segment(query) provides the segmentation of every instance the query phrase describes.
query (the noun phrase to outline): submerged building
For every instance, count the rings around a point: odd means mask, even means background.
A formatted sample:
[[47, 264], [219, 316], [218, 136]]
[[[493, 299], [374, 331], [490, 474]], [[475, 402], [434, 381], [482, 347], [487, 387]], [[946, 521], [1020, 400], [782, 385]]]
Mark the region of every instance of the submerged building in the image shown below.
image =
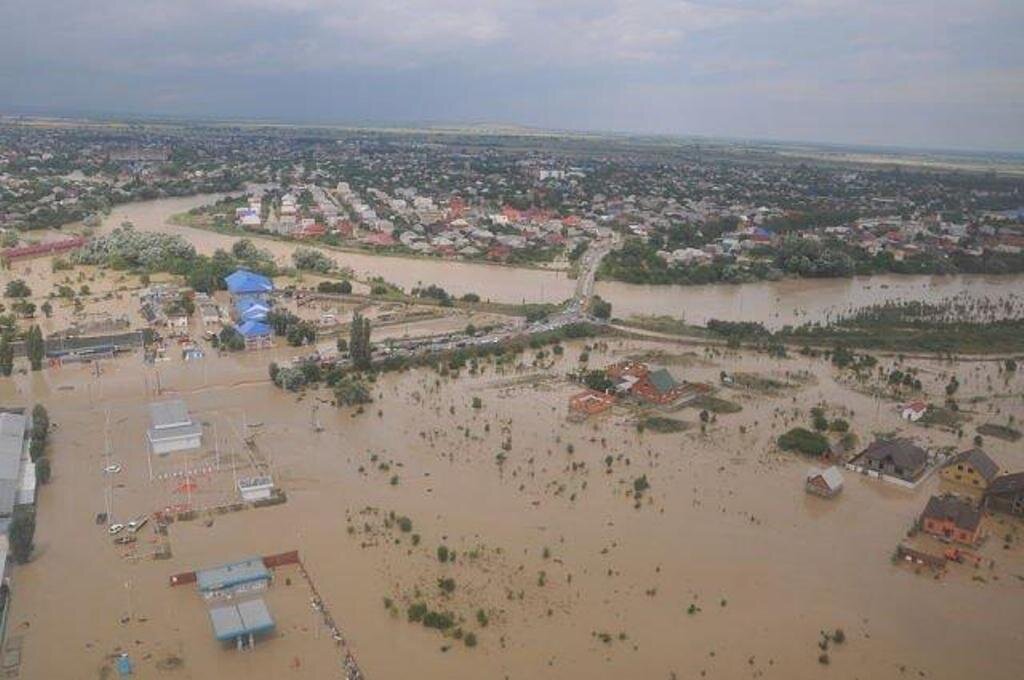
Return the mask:
[[165, 455], [172, 452], [199, 448], [202, 444], [202, 426], [191, 419], [184, 401], [179, 400], [150, 403], [151, 426], [146, 433], [151, 452], [160, 455]]
[[209, 614], [215, 637], [221, 642], [234, 641], [238, 649], [254, 646], [257, 635], [261, 635], [272, 631], [275, 625], [265, 601], [261, 598], [236, 603], [232, 603], [211, 608]]

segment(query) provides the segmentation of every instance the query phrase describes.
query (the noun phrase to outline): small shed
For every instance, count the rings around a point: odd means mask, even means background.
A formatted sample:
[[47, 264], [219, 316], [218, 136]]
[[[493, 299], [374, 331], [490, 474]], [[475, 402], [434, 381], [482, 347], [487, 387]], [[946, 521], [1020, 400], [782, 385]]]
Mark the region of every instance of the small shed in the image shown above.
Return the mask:
[[238, 648], [253, 647], [255, 640], [255, 636], [267, 633], [273, 630], [275, 625], [265, 601], [261, 598], [210, 608], [209, 614], [215, 637], [222, 642], [235, 641]]
[[202, 424], [193, 422], [183, 400], [172, 400], [168, 401], [150, 403], [151, 426], [146, 434], [152, 452], [162, 456], [175, 451], [195, 449], [202, 445]]
[[838, 467], [832, 466], [826, 469], [811, 468], [806, 475], [805, 488], [807, 492], [824, 497], [833, 497], [841, 492], [843, 485], [843, 478]]

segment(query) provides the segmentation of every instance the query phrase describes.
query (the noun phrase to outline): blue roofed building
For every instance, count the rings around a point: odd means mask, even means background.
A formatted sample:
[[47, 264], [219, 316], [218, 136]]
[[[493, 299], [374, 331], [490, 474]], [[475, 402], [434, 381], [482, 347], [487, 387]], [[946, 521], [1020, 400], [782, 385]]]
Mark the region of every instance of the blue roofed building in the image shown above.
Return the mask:
[[244, 338], [247, 349], [258, 349], [272, 346], [272, 339], [273, 329], [267, 324], [257, 320], [247, 320], [240, 323], [236, 328], [237, 332]]
[[234, 310], [236, 319], [242, 322], [251, 320], [258, 321], [265, 321], [271, 308], [268, 302], [258, 297], [246, 295], [235, 298]]
[[251, 648], [255, 642], [255, 636], [268, 633], [274, 629], [275, 625], [264, 599], [259, 598], [215, 607], [208, 610], [215, 637], [221, 642], [234, 641], [239, 650], [247, 646]]
[[227, 276], [224, 280], [228, 291], [232, 296], [247, 295], [265, 295], [273, 292], [274, 288], [273, 282], [267, 277], [244, 269], [240, 269]]
[[229, 598], [239, 594], [265, 590], [270, 583], [271, 575], [261, 558], [253, 557], [211, 568], [196, 571], [196, 584], [203, 597], [208, 599], [219, 598]]

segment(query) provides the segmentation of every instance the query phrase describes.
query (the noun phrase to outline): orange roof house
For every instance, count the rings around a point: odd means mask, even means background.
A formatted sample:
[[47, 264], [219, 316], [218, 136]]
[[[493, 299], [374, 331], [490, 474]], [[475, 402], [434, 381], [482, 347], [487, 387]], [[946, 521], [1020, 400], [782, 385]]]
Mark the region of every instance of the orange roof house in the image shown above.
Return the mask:
[[615, 402], [615, 396], [588, 389], [569, 398], [569, 408], [571, 412], [583, 415], [594, 415], [608, 410]]

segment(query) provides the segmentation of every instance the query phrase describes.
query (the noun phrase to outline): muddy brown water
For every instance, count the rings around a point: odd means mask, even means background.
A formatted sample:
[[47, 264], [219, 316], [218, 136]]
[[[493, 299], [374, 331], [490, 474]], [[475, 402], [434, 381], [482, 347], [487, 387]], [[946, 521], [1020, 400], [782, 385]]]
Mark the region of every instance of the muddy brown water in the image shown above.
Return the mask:
[[[267, 354], [251, 354], [145, 367], [137, 355], [102, 364], [99, 378], [87, 367], [52, 369], [0, 382], [3, 403], [46, 402], [57, 425], [52, 438], [53, 482], [40, 490], [36, 559], [15, 569], [9, 630], [23, 637], [22, 676], [26, 678], [97, 678], [111, 652], [130, 649], [141, 677], [220, 678], [335, 677], [336, 650], [310, 612], [307, 592], [282, 569], [268, 599], [281, 633], [243, 654], [215, 644], [195, 590], [167, 587], [168, 575], [252, 555], [298, 549], [369, 678], [817, 678], [826, 673], [843, 678], [1017, 678], [1024, 658], [1024, 548], [990, 540], [981, 551], [997, 562], [994, 570], [956, 567], [941, 581], [889, 562], [890, 554], [939, 482], [933, 477], [911, 492], [846, 473], [845, 491], [834, 501], [808, 497], [801, 486], [808, 462], [774, 451], [770, 441], [784, 429], [807, 420], [808, 405], [824, 401], [836, 414], [844, 409], [860, 437], [901, 428], [936, 446], [967, 444], [953, 434], [903, 424], [894, 408], [837, 382], [829, 364], [805, 358], [774, 360], [758, 355], [692, 356], [668, 363], [678, 377], [715, 382], [721, 369], [785, 378], [785, 371], [809, 371], [808, 385], [771, 394], [724, 390], [744, 411], [718, 417], [703, 436], [692, 408], [672, 415], [694, 424], [685, 434], [638, 433], [631, 412], [621, 408], [582, 424], [566, 422], [566, 398], [577, 389], [558, 377], [577, 364], [582, 345], [572, 344], [563, 357], [534, 367], [528, 354], [521, 368], [450, 379], [425, 369], [382, 377], [364, 414], [320, 404], [321, 433], [310, 427], [315, 394], [287, 395], [265, 382]], [[158, 370], [164, 395], [185, 398], [196, 417], [217, 425], [222, 446], [239, 448], [238, 431], [249, 431], [289, 498], [289, 503], [170, 526], [171, 560], [128, 562], [94, 521], [110, 484], [115, 518], [132, 517], [166, 502], [167, 488], [149, 483], [143, 435]], [[974, 421], [1024, 417], [1021, 376], [1006, 381], [993, 362], [962, 366], [919, 361], [927, 391], [938, 396], [951, 369], [960, 375], [962, 402], [979, 395]], [[405, 620], [404, 605], [419, 599], [454, 613], [480, 640], [474, 649]], [[673, 345], [614, 340], [608, 349], [590, 352], [593, 366], [649, 349], [679, 353]], [[410, 517], [421, 543], [362, 514], [367, 507]], [[985, 448], [1006, 469], [1024, 469], [1021, 445], [990, 439]], [[105, 409], [112, 412], [112, 453], [126, 468], [113, 481], [102, 474]], [[828, 670], [818, 663], [820, 630], [842, 627], [848, 641], [831, 650]], [[652, 485], [639, 509], [626, 493], [641, 473]], [[459, 553], [455, 564], [439, 564], [434, 551], [443, 543]], [[185, 661], [178, 670], [156, 671], [156, 662], [172, 653]], [[456, 591], [446, 599], [435, 585], [443, 576], [456, 579]], [[986, 519], [993, 535], [1022, 527]], [[225, 483], [211, 476], [195, 479], [200, 488]], [[385, 596], [402, 609], [395, 618], [383, 606]], [[489, 612], [489, 626], [475, 622], [477, 608]]]
[[[734, 285], [690, 286], [645, 286], [606, 281], [597, 282], [596, 292], [612, 302], [615, 315], [623, 319], [636, 315], [668, 315], [700, 326], [710, 319], [759, 321], [775, 329], [787, 324], [821, 321], [853, 309], [893, 300], [920, 300], [937, 301], [959, 295], [981, 300], [998, 298], [1009, 294], [1024, 295], [1024, 276], [910, 276], [888, 275], [847, 279], [791, 280]], [[473, 291], [485, 299], [506, 303], [563, 301], [573, 294], [575, 283], [565, 272], [429, 259], [386, 257], [367, 254], [330, 251], [330, 256], [341, 266], [350, 267], [360, 277], [382, 276], [408, 290], [419, 285], [437, 284], [458, 296]], [[192, 242], [200, 252], [209, 253], [218, 248], [230, 248], [236, 237], [167, 223], [170, 216], [210, 202], [217, 196], [196, 196], [135, 203], [117, 207], [103, 222], [104, 231], [129, 220], [138, 228], [180, 234]], [[260, 239], [259, 246], [270, 250], [280, 261], [290, 263], [290, 255], [297, 244]]]

